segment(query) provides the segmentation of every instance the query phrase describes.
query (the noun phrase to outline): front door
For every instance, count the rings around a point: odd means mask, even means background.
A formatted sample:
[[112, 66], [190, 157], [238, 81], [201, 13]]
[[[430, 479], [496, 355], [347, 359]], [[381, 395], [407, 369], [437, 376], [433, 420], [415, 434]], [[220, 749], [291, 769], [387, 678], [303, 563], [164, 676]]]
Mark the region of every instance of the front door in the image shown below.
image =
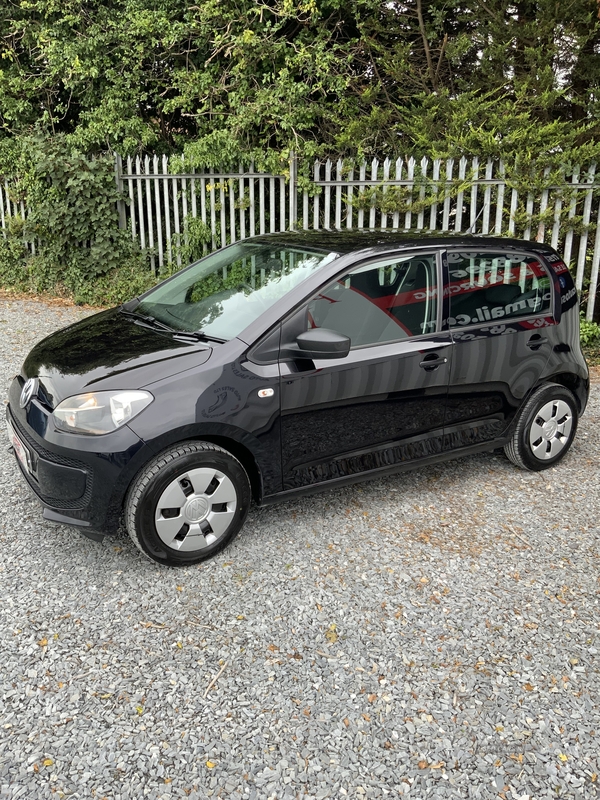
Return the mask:
[[445, 403], [452, 358], [451, 332], [438, 333], [438, 272], [435, 253], [415, 256], [391, 258], [359, 267], [342, 276], [324, 289], [295, 316], [292, 324], [283, 327], [282, 343], [285, 347], [286, 330], [297, 334], [301, 328], [319, 327], [334, 330], [350, 337], [353, 346], [345, 359], [286, 361], [281, 362], [281, 426], [284, 491], [375, 470], [385, 470], [404, 462], [442, 452]]

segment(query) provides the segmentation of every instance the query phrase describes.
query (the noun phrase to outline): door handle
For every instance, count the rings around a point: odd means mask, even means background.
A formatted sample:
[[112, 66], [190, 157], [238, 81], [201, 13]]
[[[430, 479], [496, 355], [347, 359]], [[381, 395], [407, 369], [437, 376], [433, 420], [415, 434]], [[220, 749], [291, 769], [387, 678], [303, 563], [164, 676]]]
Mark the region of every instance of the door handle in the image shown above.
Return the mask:
[[447, 363], [447, 357], [441, 357], [436, 354], [429, 354], [431, 355], [425, 356], [424, 360], [420, 362], [419, 366], [428, 371], [433, 371], [443, 364]]
[[527, 345], [530, 349], [535, 350], [539, 349], [543, 344], [547, 342], [546, 338], [539, 335], [539, 334], [535, 334], [527, 341]]

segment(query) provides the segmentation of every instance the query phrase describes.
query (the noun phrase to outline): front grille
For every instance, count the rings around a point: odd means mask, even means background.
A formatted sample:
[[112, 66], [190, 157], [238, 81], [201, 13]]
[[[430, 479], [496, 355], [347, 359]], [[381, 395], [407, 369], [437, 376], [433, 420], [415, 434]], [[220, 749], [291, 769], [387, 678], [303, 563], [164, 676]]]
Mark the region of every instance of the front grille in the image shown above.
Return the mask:
[[29, 475], [30, 482], [36, 493], [43, 501], [54, 508], [61, 509], [72, 509], [86, 507], [91, 499], [93, 476], [93, 472], [89, 465], [75, 459], [67, 458], [63, 456], [49, 451], [35, 441], [18, 421], [13, 414], [9, 412], [11, 423], [20, 437], [35, 455], [55, 464], [84, 470], [87, 475], [86, 488], [83, 496], [75, 500], [67, 500], [42, 494], [39, 485]]

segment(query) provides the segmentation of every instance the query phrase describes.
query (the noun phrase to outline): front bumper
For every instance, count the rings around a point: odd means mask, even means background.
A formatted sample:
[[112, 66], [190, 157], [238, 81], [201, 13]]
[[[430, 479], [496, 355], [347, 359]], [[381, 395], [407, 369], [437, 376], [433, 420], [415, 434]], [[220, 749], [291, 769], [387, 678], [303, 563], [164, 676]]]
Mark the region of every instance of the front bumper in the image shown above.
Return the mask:
[[10, 387], [7, 421], [22, 444], [24, 451], [16, 460], [27, 483], [44, 507], [44, 517], [51, 521], [77, 526], [88, 536], [91, 530], [103, 534], [114, 532], [119, 525], [124, 497], [132, 478], [143, 464], [152, 454], [136, 434], [126, 426], [103, 436], [85, 436], [57, 431], [51, 422], [51, 410], [45, 407], [38, 398], [33, 398], [23, 410], [18, 404], [23, 381], [17, 376]]

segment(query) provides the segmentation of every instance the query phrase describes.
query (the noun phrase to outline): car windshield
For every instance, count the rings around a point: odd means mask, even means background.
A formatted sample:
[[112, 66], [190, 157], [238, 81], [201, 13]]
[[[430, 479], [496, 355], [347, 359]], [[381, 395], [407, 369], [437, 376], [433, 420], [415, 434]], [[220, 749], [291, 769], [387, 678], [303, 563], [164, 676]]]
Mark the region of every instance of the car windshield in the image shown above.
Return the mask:
[[145, 315], [174, 329], [187, 332], [200, 332], [211, 338], [226, 340], [233, 338], [317, 268], [334, 259], [339, 254], [247, 242], [241, 242], [214, 254], [182, 271], [147, 294], [135, 309], [135, 315]]

